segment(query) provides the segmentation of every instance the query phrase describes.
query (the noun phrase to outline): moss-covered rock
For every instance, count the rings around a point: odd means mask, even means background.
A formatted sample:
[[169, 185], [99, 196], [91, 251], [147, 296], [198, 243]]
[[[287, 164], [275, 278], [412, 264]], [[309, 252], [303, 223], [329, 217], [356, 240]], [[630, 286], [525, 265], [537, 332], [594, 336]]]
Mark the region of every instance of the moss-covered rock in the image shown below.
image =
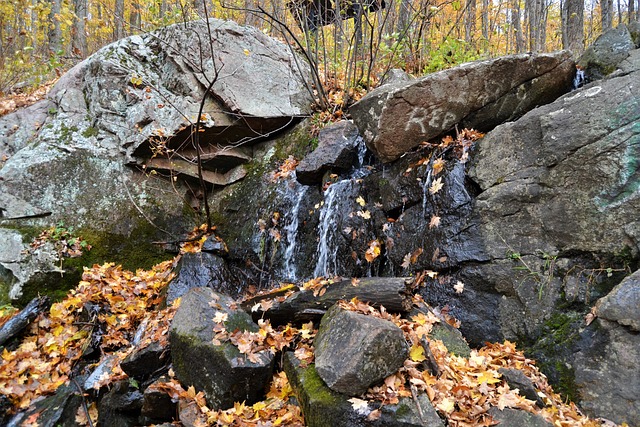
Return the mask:
[[[375, 427], [392, 426], [403, 427], [426, 426], [437, 427], [443, 424], [426, 395], [420, 394], [417, 399], [420, 405], [419, 409], [413, 399], [401, 398], [398, 404], [381, 406], [379, 402], [368, 402], [366, 407], [359, 405], [357, 409], [349, 400], [349, 396], [338, 393], [330, 389], [319, 376], [313, 363], [306, 365], [296, 358], [293, 352], [287, 352], [284, 356], [284, 369], [288, 379], [299, 402], [305, 419], [305, 424], [310, 427], [357, 427], [362, 426]], [[367, 417], [376, 409], [380, 409], [380, 417], [373, 419]]]
[[183, 297], [181, 304], [174, 317], [170, 330], [170, 340], [173, 368], [179, 381], [186, 386], [194, 386], [196, 390], [204, 392], [210, 407], [214, 409], [223, 409], [233, 406], [234, 402], [254, 403], [262, 398], [266, 387], [272, 376], [274, 357], [270, 352], [262, 352], [256, 355], [257, 361], [253, 363], [230, 342], [214, 343], [214, 317], [219, 312], [225, 314], [224, 327], [229, 333], [236, 330], [255, 332], [259, 329], [249, 315], [243, 311], [232, 308], [235, 304], [231, 298], [215, 292], [208, 288], [194, 288]]

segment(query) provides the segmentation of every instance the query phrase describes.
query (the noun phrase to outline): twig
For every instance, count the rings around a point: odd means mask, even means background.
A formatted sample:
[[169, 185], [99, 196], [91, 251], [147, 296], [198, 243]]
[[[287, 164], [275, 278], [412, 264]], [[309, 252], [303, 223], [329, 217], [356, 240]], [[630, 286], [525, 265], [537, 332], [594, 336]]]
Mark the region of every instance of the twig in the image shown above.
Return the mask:
[[93, 423], [91, 419], [88, 407], [83, 390], [75, 378], [72, 377], [71, 380], [78, 391], [80, 395], [81, 399], [82, 406], [86, 416], [89, 427], [93, 427]]

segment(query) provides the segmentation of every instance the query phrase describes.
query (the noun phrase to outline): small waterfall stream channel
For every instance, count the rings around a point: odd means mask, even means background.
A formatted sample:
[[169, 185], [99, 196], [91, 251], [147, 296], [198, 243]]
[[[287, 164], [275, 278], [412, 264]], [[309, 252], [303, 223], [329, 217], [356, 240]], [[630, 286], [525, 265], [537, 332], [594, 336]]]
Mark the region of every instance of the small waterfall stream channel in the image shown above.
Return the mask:
[[457, 146], [451, 145], [428, 147], [392, 165], [373, 164], [363, 141], [359, 138], [352, 168], [339, 174], [327, 173], [322, 183], [315, 185], [303, 185], [298, 182], [295, 171], [272, 182], [269, 189], [260, 190], [265, 200], [254, 213], [257, 226], [252, 228], [252, 251], [259, 255], [261, 271], [269, 271], [271, 282], [298, 282], [321, 276], [357, 277], [407, 275], [417, 268], [448, 269], [450, 262], [445, 246], [440, 240], [457, 234], [443, 229], [448, 225], [457, 223], [451, 214], [470, 202], [472, 189], [465, 179], [465, 163], [459, 159], [465, 156], [470, 144]]

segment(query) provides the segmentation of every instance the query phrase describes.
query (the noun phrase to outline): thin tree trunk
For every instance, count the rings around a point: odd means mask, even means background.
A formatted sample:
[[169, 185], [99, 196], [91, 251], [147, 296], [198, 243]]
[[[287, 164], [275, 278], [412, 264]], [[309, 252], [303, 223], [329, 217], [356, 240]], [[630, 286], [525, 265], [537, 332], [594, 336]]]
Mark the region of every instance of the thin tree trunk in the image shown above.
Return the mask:
[[465, 18], [465, 41], [469, 44], [473, 43], [473, 38], [475, 34], [476, 20], [476, 4], [477, 0], [467, 0], [467, 4]]
[[49, 15], [50, 26], [48, 33], [48, 44], [50, 52], [56, 54], [61, 50], [62, 46], [62, 33], [59, 19], [61, 11], [61, 0], [51, 0], [51, 9]]
[[124, 31], [124, 0], [115, 0], [114, 21], [114, 28], [113, 37], [114, 41], [121, 39], [125, 36]]
[[399, 8], [399, 12], [398, 17], [396, 29], [397, 33], [400, 35], [400, 39], [406, 35], [407, 29], [410, 21], [411, 13], [411, 4], [410, 0], [401, 0]]
[[131, 9], [129, 17], [129, 34], [133, 34], [141, 30], [141, 5], [138, 1], [134, 0], [131, 3]]
[[85, 59], [88, 51], [86, 33], [86, 22], [87, 16], [88, 0], [74, 0], [75, 15], [73, 25], [72, 50], [73, 54]]
[[483, 40], [488, 41], [489, 39], [489, 4], [490, 4], [489, 0], [482, 0], [481, 23]]
[[635, 4], [635, 0], [629, 0], [628, 11], [628, 22], [630, 23], [634, 20]]
[[544, 0], [527, 0], [525, 5], [528, 18], [529, 40], [529, 49], [533, 52], [538, 52], [544, 50], [544, 37], [545, 33], [543, 30], [543, 26], [546, 20], [547, 19], [543, 19], [545, 13], [544, 4]]
[[33, 49], [36, 53], [39, 47], [38, 40], [39, 18], [37, 10], [38, 2], [40, 0], [32, 0], [31, 5], [32, 6], [31, 13], [31, 45]]
[[166, 13], [167, 9], [167, 1], [165, 0], [160, 0], [159, 9], [158, 18], [162, 20], [164, 17]]
[[521, 53], [525, 51], [525, 43], [522, 29], [521, 20], [520, 0], [512, 0], [512, 12], [511, 16], [512, 20], [512, 26], [515, 37], [515, 41], [516, 53]]
[[602, 33], [612, 28], [613, 10], [613, 0], [601, 0], [601, 11]]

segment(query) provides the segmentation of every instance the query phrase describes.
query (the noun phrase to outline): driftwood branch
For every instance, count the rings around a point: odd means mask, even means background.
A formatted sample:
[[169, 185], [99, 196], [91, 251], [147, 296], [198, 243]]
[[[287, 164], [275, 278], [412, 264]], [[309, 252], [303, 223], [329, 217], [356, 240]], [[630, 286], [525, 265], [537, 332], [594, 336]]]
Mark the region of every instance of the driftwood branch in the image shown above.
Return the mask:
[[[412, 307], [412, 302], [410, 289], [413, 282], [413, 278], [362, 278], [354, 281], [346, 280], [335, 283], [314, 291], [308, 290], [299, 290], [280, 302], [275, 298], [272, 306], [265, 311], [260, 308], [251, 314], [256, 318], [268, 318], [274, 326], [291, 322], [295, 323], [320, 320], [325, 311], [339, 300], [350, 300], [355, 297], [376, 307], [383, 306], [390, 312], [409, 312]], [[259, 302], [253, 299], [252, 304]]]
[[6, 342], [20, 333], [36, 318], [39, 313], [47, 309], [49, 306], [50, 301], [48, 297], [45, 296], [41, 297], [36, 297], [29, 302], [26, 307], [4, 324], [0, 330], [0, 345], [2, 345]]

